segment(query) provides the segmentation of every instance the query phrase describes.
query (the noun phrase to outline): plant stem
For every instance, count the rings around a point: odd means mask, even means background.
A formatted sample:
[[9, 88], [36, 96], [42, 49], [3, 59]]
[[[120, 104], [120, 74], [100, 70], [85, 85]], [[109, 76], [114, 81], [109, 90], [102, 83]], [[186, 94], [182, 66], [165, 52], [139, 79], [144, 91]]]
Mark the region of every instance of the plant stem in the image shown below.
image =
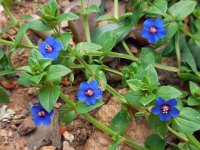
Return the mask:
[[[4, 8], [4, 9], [10, 18], [11, 20], [14, 24], [18, 24], [18, 22], [13, 15], [9, 9], [9, 7], [8, 9], [6, 5], [3, 4], [5, 3], [2, 3], [2, 5]], [[24, 38], [27, 44], [32, 45], [32, 43], [29, 39], [27, 35], [25, 33]], [[19, 28], [20, 26], [21, 25], [16, 26]]]
[[175, 135], [181, 140], [186, 141], [184, 142], [188, 142], [188, 138], [184, 135], [186, 134], [176, 132], [176, 131], [171, 128], [172, 127], [167, 126], [169, 131]]
[[[111, 52], [106, 56], [111, 57], [121, 58], [133, 61], [139, 61], [139, 58], [135, 57], [132, 57], [128, 55], [119, 53]], [[156, 64], [155, 62], [154, 67], [155, 67], [159, 69], [160, 69], [173, 72], [179, 72], [179, 69], [175, 67], [168, 66], [160, 64]], [[94, 56], [102, 56], [103, 54], [103, 52], [99, 51], [94, 51], [96, 52], [92, 51], [89, 51], [91, 52], [87, 52], [86, 54]]]
[[9, 74], [13, 74], [18, 72], [18, 70], [7, 70], [3, 71], [0, 71], [0, 76], [8, 75]]
[[[107, 133], [112, 136], [117, 136], [117, 135], [120, 136], [120, 135], [118, 135], [118, 133], [114, 131], [110, 128], [106, 126], [102, 123], [97, 120], [90, 115], [86, 113], [82, 113], [84, 114], [79, 114], [81, 115], [86, 119], [97, 127], [101, 130]], [[128, 139], [122, 136], [121, 136], [122, 138], [123, 140], [124, 138], [124, 142], [133, 147], [139, 150], [149, 150], [144, 147], [131, 140]], [[61, 92], [60, 97], [64, 100], [66, 100], [64, 101], [72, 107], [70, 108], [76, 109], [76, 104], [68, 98], [65, 94]]]
[[117, 20], [119, 18], [118, 15], [118, 4], [119, 6], [118, 0], [114, 0], [114, 16]]
[[[3, 44], [9, 46], [16, 46], [14, 42], [9, 41], [1, 39], [0, 40], [0, 44]], [[30, 48], [33, 49], [31, 48], [38, 49], [38, 47], [33, 45], [27, 45], [19, 44], [18, 47], [23, 48]]]
[[103, 67], [102, 69], [106, 71], [117, 75], [122, 77], [122, 73], [116, 70], [114, 70], [108, 67]]
[[196, 35], [195, 35], [190, 32], [185, 28], [181, 26], [178, 28], [184, 33], [191, 38], [192, 38], [200, 42], [200, 37]]
[[131, 57], [135, 57], [129, 48], [125, 41], [123, 39], [122, 44], [124, 48]]
[[200, 148], [200, 143], [191, 133], [187, 133], [185, 134], [189, 140], [190, 143], [195, 145], [199, 150]]
[[175, 49], [177, 58], [178, 68], [182, 67], [181, 66], [181, 56], [179, 44], [179, 32], [177, 32], [175, 36]]
[[[85, 14], [85, 2], [84, 4], [85, 0], [81, 0], [82, 14], [84, 27], [86, 39], [87, 42], [91, 43], [90, 31], [89, 28], [88, 16], [89, 15]], [[89, 56], [89, 63], [92, 63], [92, 56]]]

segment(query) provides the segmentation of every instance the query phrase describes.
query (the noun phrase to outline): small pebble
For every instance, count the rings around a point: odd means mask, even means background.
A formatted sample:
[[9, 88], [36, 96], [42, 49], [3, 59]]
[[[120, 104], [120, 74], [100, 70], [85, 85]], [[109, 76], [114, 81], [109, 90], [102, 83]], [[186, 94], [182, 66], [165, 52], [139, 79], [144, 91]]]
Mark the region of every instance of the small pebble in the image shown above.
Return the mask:
[[67, 131], [66, 130], [63, 134], [64, 139], [70, 142], [71, 143], [74, 139], [74, 135], [70, 133]]
[[16, 125], [12, 124], [11, 127], [13, 130], [17, 130], [18, 129]]

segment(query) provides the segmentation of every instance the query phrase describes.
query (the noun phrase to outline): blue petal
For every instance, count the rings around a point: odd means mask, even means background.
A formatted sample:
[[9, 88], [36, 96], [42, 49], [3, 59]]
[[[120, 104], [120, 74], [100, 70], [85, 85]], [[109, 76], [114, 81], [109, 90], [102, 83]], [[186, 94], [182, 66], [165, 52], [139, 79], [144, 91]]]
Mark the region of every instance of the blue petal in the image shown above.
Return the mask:
[[158, 38], [164, 38], [166, 35], [166, 29], [158, 29], [158, 30], [157, 34]]
[[47, 44], [46, 42], [41, 42], [39, 46], [39, 49], [41, 53], [46, 53], [46, 49], [45, 48]]
[[149, 36], [149, 30], [146, 28], [144, 28], [141, 32], [142, 37], [144, 38], [148, 38]]
[[88, 98], [87, 97], [84, 91], [80, 90], [77, 95], [78, 100], [80, 101], [84, 101]]
[[45, 40], [47, 44], [48, 43], [50, 45], [54, 45], [56, 41], [57, 40], [53, 37], [49, 37]]
[[168, 113], [161, 113], [160, 116], [160, 120], [163, 121], [168, 121], [172, 118], [171, 117]]
[[164, 24], [163, 20], [159, 18], [155, 19], [157, 20], [154, 20], [154, 26], [158, 28], [163, 28]]
[[40, 125], [42, 122], [42, 118], [38, 116], [35, 116], [33, 119], [34, 122], [36, 126]]
[[150, 19], [146, 19], [144, 22], [144, 27], [149, 28], [153, 27], [154, 25], [154, 20]]
[[89, 88], [96, 89], [98, 89], [99, 84], [98, 83], [96, 80], [93, 80], [89, 82]]
[[169, 100], [165, 103], [167, 104], [172, 107], [172, 106], [176, 106], [177, 104], [177, 100], [174, 98], [173, 98]]
[[35, 106], [34, 105], [31, 109], [31, 114], [34, 116], [38, 116], [38, 112], [40, 111], [40, 108], [39, 108]]
[[57, 40], [53, 46], [53, 50], [57, 52], [59, 52], [62, 48], [62, 44], [59, 42]]
[[160, 111], [160, 106], [156, 106], [158, 105], [155, 106], [151, 109], [152, 113], [156, 115], [159, 114], [160, 114], [161, 110]]
[[159, 96], [156, 100], [156, 105], [160, 106], [159, 107], [164, 104], [166, 103], [166, 101], [160, 97]]
[[173, 107], [172, 106], [169, 112], [169, 114], [173, 117], [177, 117], [178, 116], [180, 112], [177, 108]]
[[82, 82], [80, 85], [79, 89], [85, 91], [87, 88], [88, 90], [88, 83], [86, 82]]
[[47, 126], [51, 123], [51, 119], [50, 115], [46, 115], [43, 119], [41, 123], [46, 126]]
[[54, 51], [50, 52], [42, 53], [43, 57], [47, 58], [51, 58], [52, 60], [56, 60], [59, 54], [58, 52], [52, 52]]
[[54, 113], [54, 110], [52, 110], [49, 114], [51, 117]]
[[100, 89], [96, 89], [95, 91], [94, 89], [94, 98], [97, 99], [101, 99], [102, 97], [102, 91]]
[[153, 44], [157, 43], [158, 39], [157, 35], [155, 34], [149, 34], [149, 35], [148, 39], [149, 43]]
[[86, 102], [87, 105], [94, 105], [96, 101], [97, 100], [93, 97], [87, 97]]

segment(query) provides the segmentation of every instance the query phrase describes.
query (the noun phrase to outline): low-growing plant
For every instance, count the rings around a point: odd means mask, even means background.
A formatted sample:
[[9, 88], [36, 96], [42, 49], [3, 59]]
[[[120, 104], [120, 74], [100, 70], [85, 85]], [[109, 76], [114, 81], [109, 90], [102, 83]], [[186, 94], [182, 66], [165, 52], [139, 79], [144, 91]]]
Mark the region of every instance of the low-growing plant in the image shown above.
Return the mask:
[[[194, 0], [168, 1], [170, 0], [146, 0], [130, 1], [129, 4], [134, 10], [118, 17], [118, 0], [114, 0], [114, 17], [102, 15], [100, 8], [94, 5], [85, 8], [85, 0], [81, 0], [81, 11], [75, 14], [71, 12], [65, 13], [60, 13], [56, 0], [49, 0], [45, 7], [38, 5], [40, 16], [39, 20], [29, 21], [33, 18], [29, 16], [22, 17], [19, 21], [15, 19], [9, 9], [12, 1], [0, 0], [0, 2], [12, 21], [12, 23], [1, 30], [3, 35], [10, 29], [14, 27], [18, 28], [18, 32], [12, 42], [1, 38], [0, 43], [9, 47], [6, 53], [0, 49], [0, 76], [13, 74], [19, 71], [24, 71], [24, 74], [19, 77], [17, 83], [24, 85], [31, 85], [39, 88], [38, 97], [39, 103], [31, 109], [33, 120], [36, 125], [49, 125], [51, 122], [51, 117], [54, 113], [54, 106], [59, 98], [63, 99], [66, 103], [60, 108], [59, 121], [61, 126], [71, 124], [76, 116], [80, 115], [97, 127], [111, 136], [113, 140], [113, 144], [109, 146], [108, 150], [115, 150], [120, 143], [125, 143], [139, 150], [160, 150], [165, 149], [166, 145], [170, 145], [166, 140], [170, 134], [175, 135], [178, 140], [177, 145], [171, 145], [173, 149], [192, 150], [200, 150], [200, 143], [193, 133], [200, 130], [200, 88], [197, 83], [200, 82], [200, 65], [199, 60], [200, 38], [199, 34], [200, 30], [200, 5]], [[100, 122], [91, 116], [89, 112], [103, 105], [102, 96], [103, 98], [105, 89], [120, 101], [121, 110], [112, 118], [109, 127]], [[147, 137], [143, 146], [133, 141], [128, 139], [124, 134], [128, 124], [133, 121], [131, 114], [142, 116], [148, 121], [153, 133]], [[83, 24], [87, 41], [78, 43], [74, 47], [69, 43], [72, 36], [70, 32], [61, 32], [60, 27], [61, 22], [76, 20], [81, 17], [83, 18]], [[62, 90], [60, 84], [63, 79], [67, 76], [72, 84], [74, 80], [73, 70], [81, 69], [88, 80], [81, 83], [76, 96], [77, 100], [76, 102], [70, 99]], [[138, 23], [143, 23], [144, 27], [140, 30], [144, 41], [148, 40], [149, 44], [145, 47], [141, 47], [140, 56], [136, 57], [131, 51], [126, 43], [125, 38]], [[190, 93], [179, 89], [178, 85], [160, 85], [157, 69], [176, 73], [180, 79], [189, 81], [189, 85]], [[21, 48], [27, 48], [31, 49], [31, 53], [28, 59], [28, 65], [23, 67], [15, 68], [10, 61], [11, 54]], [[28, 29], [40, 31], [53, 31], [53, 34], [38, 45], [33, 45], [26, 34]], [[107, 72], [118, 75], [122, 80], [121, 87], [129, 89], [126, 94], [122, 95], [108, 84], [106, 74]], [[112, 57], [130, 61], [129, 66], [124, 66], [121, 72], [113, 69], [104, 63], [106, 57]], [[96, 21], [109, 20], [108, 24], [96, 27], [92, 39], [89, 28], [88, 15], [94, 13], [100, 15]], [[161, 63], [161, 57], [171, 57], [176, 55], [177, 67], [168, 66]], [[9, 102], [5, 89], [0, 87], [0, 102], [5, 103]], [[123, 47], [124, 53], [114, 52], [113, 49], [118, 43], [122, 43]], [[183, 21], [186, 17], [190, 19], [190, 30], [187, 29], [188, 25]], [[155, 49], [163, 47], [161, 52], [154, 51]]]

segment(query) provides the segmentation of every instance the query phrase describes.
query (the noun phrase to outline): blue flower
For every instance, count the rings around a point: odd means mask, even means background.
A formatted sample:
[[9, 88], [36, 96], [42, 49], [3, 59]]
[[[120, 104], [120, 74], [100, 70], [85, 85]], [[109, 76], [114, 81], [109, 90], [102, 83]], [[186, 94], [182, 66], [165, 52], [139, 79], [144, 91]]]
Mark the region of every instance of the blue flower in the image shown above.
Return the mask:
[[164, 38], [166, 35], [166, 29], [162, 28], [164, 27], [164, 21], [163, 23], [162, 19], [158, 18], [154, 20], [152, 19], [148, 19], [144, 21], [144, 27], [141, 32], [143, 38], [148, 38], [149, 43], [153, 44], [157, 43], [158, 40]]
[[92, 81], [88, 83], [86, 82], [82, 82], [80, 85], [79, 91], [77, 95], [79, 101], [86, 101], [86, 104], [89, 105], [94, 105], [96, 101], [97, 100], [102, 98], [102, 92], [98, 87], [99, 85], [97, 81], [93, 80]]
[[159, 97], [159, 98], [156, 99], [156, 107], [155, 105], [152, 109], [152, 113], [156, 115], [160, 114], [160, 120], [163, 121], [168, 121], [172, 118], [170, 117], [177, 117], [179, 115], [180, 111], [175, 107], [173, 107], [177, 105], [177, 100], [175, 99], [174, 98], [167, 101], [166, 101], [163, 99]]
[[52, 58], [50, 59], [55, 60], [58, 56], [59, 52], [62, 48], [62, 44], [53, 37], [50, 37], [48, 38], [43, 42], [40, 43], [39, 48], [40, 51], [43, 56], [43, 57], [48, 58]]
[[51, 122], [51, 117], [54, 113], [54, 110], [53, 110], [49, 113], [44, 109], [40, 103], [37, 104], [39, 105], [34, 106], [31, 108], [31, 112], [34, 117], [33, 120], [36, 125], [40, 125], [41, 124], [48, 126]]

